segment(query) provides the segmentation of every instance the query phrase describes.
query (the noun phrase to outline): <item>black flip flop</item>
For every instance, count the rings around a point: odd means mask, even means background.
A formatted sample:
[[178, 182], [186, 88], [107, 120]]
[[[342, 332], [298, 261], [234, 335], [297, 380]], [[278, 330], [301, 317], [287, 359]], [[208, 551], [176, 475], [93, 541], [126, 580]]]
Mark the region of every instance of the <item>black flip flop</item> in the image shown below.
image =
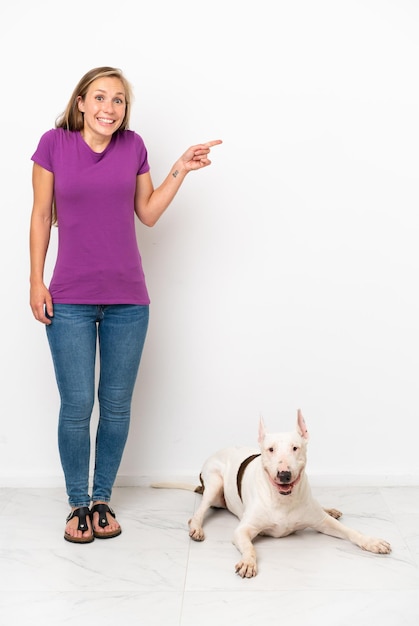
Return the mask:
[[[108, 513], [114, 518], [116, 517], [114, 512], [107, 504], [101, 503], [93, 506], [90, 511], [91, 518], [93, 527], [93, 515], [96, 511], [99, 516], [98, 525], [102, 528], [106, 528], [109, 524], [106, 514]], [[93, 534], [95, 538], [102, 539], [112, 538], [120, 535], [122, 531], [120, 527], [119, 529], [113, 531], [107, 532], [98, 532], [93, 530]]]
[[[66, 519], [66, 523], [67, 523], [76, 516], [79, 520], [77, 530], [83, 531], [83, 532], [88, 530], [87, 518], [90, 517], [90, 511], [88, 507], [80, 507], [71, 512]], [[86, 543], [91, 543], [94, 539], [94, 534], [87, 536], [79, 537], [75, 537], [65, 532], [64, 535], [64, 539], [70, 542], [83, 544]]]

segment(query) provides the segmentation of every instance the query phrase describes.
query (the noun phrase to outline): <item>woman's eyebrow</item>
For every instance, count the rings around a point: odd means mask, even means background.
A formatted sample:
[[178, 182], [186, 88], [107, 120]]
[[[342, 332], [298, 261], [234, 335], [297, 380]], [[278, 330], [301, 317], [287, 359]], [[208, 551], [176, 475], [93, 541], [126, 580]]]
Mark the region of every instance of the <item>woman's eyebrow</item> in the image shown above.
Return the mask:
[[[124, 96], [125, 98], [125, 93], [123, 92], [117, 92], [113, 95], [120, 96]], [[103, 93], [107, 93], [107, 91], [102, 89], [96, 89], [93, 91]]]

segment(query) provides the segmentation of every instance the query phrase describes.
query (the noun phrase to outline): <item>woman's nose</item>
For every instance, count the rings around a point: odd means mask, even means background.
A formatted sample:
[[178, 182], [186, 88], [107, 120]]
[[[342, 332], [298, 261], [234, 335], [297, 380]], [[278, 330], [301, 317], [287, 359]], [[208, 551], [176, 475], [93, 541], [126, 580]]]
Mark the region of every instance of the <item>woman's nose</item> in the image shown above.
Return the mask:
[[111, 100], [104, 100], [103, 103], [103, 109], [106, 111], [113, 111], [114, 107], [114, 102]]

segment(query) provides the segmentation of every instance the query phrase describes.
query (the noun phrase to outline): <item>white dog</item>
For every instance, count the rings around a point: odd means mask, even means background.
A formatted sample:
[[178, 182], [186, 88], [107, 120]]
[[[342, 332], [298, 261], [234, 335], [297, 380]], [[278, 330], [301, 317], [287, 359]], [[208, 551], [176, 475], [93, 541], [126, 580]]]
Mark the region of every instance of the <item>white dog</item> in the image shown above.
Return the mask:
[[276, 433], [266, 433], [262, 418], [259, 427], [259, 451], [241, 447], [228, 447], [211, 456], [204, 464], [200, 476], [201, 486], [195, 488], [189, 485], [173, 483], [156, 483], [152, 487], [190, 489], [203, 494], [200, 505], [189, 522], [189, 536], [196, 541], [204, 541], [203, 520], [210, 507], [226, 508], [240, 519], [233, 537], [233, 542], [241, 554], [241, 559], [235, 566], [236, 572], [242, 577], [254, 577], [257, 573], [256, 551], [252, 542], [257, 535], [281, 537], [309, 527], [321, 533], [348, 540], [365, 550], [380, 554], [388, 554], [391, 550], [390, 544], [382, 539], [369, 537], [342, 524], [338, 519], [342, 514], [334, 509], [325, 509], [313, 498], [305, 471], [308, 434], [303, 416], [299, 409], [296, 432]]

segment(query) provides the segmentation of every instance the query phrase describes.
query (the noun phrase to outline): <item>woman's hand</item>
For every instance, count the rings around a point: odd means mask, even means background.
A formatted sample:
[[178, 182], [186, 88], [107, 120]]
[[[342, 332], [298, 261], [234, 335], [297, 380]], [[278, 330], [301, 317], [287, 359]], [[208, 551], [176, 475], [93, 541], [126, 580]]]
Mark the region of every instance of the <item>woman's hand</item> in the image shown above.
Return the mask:
[[189, 148], [179, 159], [178, 162], [182, 164], [183, 168], [187, 171], [197, 170], [212, 164], [208, 157], [211, 147], [221, 144], [223, 140], [214, 140], [202, 144], [198, 144]]
[[51, 320], [46, 316], [45, 311], [46, 310], [49, 316], [53, 317], [53, 309], [52, 298], [49, 291], [45, 285], [42, 283], [35, 286], [31, 286], [30, 293], [30, 305], [35, 319], [44, 324], [47, 325], [51, 324]]
[[135, 200], [135, 213], [143, 224], [150, 227], [154, 226], [158, 220], [172, 201], [185, 178], [190, 171], [201, 169], [211, 164], [211, 162], [208, 157], [211, 147], [221, 144], [223, 140], [216, 140], [191, 146], [174, 164], [167, 177], [159, 187], [154, 189], [151, 177], [150, 172], [138, 175]]

